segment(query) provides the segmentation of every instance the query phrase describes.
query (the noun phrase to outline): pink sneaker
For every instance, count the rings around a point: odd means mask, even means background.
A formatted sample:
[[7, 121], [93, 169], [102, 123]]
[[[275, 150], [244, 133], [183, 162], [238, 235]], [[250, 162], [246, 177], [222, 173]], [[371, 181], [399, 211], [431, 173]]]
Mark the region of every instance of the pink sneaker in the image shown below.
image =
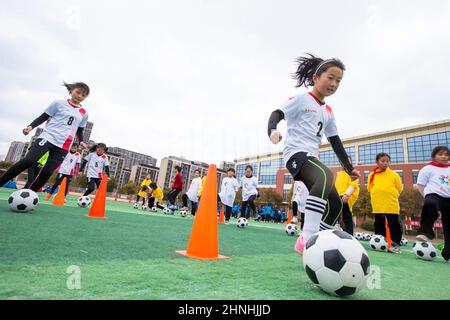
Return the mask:
[[294, 247], [294, 250], [301, 255], [303, 254], [305, 244], [304, 241], [303, 234], [299, 234], [301, 235], [299, 236]]

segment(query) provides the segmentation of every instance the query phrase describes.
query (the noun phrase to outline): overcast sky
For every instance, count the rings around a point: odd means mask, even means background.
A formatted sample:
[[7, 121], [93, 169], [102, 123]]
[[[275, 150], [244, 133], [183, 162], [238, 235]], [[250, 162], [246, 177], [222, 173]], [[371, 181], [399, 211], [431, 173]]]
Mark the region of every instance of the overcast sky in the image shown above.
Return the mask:
[[91, 139], [151, 155], [157, 158], [174, 155], [212, 163], [265, 152], [281, 150], [282, 145], [272, 146], [265, 133], [269, 114], [296, 91], [291, 75], [296, 67], [294, 59], [308, 51], [324, 58], [337, 57], [345, 63], [347, 70], [338, 92], [327, 100], [334, 110], [341, 138], [366, 134], [450, 118], [450, 1], [299, 1], [226, 0], [132, 1], [77, 1], [1, 0], [0, 25], [0, 154], [6, 155], [11, 140], [27, 141], [20, 131], [40, 114], [54, 100], [68, 97], [61, 81], [85, 81], [91, 88], [91, 96], [83, 103], [95, 125]]

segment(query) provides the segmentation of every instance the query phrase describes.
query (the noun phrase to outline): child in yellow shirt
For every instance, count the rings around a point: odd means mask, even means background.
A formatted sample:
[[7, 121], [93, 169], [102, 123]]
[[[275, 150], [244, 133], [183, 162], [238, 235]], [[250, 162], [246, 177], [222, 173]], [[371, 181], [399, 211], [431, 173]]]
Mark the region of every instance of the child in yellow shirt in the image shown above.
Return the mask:
[[[352, 181], [350, 175], [343, 170], [342, 170], [337, 173], [335, 182], [335, 186], [338, 193], [342, 200], [343, 205], [341, 213], [342, 219], [344, 223], [343, 230], [348, 233], [352, 235], [354, 234], [354, 227], [352, 211], [354, 205], [358, 198], [360, 190], [358, 183], [358, 179]], [[349, 156], [349, 163], [352, 164], [352, 160]]]
[[389, 168], [391, 157], [386, 153], [379, 153], [376, 157], [377, 167], [369, 174], [367, 187], [371, 197], [372, 211], [375, 217], [374, 229], [376, 234], [386, 236], [386, 218], [392, 239], [392, 245], [389, 251], [395, 253], [400, 253], [399, 246], [402, 236], [402, 231], [399, 219], [400, 208], [399, 203], [399, 196], [403, 189], [403, 187], [400, 176]]
[[143, 180], [141, 184], [141, 187], [137, 195], [136, 204], [138, 204], [140, 199], [142, 199], [142, 204], [144, 207], [146, 199], [147, 195], [147, 190], [148, 192], [151, 183], [152, 183], [150, 175], [147, 175], [146, 179]]

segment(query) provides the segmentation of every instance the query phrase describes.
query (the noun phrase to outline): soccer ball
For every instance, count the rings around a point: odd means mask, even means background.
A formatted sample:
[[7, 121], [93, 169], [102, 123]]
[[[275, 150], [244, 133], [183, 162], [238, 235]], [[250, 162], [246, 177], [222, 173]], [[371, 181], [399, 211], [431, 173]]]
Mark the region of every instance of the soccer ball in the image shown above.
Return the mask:
[[164, 214], [168, 215], [166, 214], [172, 214], [173, 213], [171, 209], [167, 208], [166, 208], [163, 210]]
[[183, 217], [183, 218], [187, 216], [187, 211], [185, 210], [181, 210], [180, 212], [180, 216]]
[[152, 207], [151, 210], [152, 212], [156, 212], [157, 210], [157, 208], [156, 207]]
[[133, 206], [134, 209], [138, 209], [139, 207], [138, 203], [135, 203]]
[[362, 236], [362, 240], [366, 241], [370, 241], [372, 237], [372, 235], [367, 233], [363, 233]]
[[408, 244], [408, 239], [404, 238], [402, 238], [401, 243], [402, 246], [407, 246]]
[[240, 228], [244, 228], [248, 226], [248, 220], [246, 218], [242, 217], [240, 217], [237, 221], [237, 227]]
[[145, 205], [143, 205], [142, 208], [143, 211], [146, 211], [147, 210], [147, 206]]
[[417, 257], [423, 260], [425, 260], [430, 261], [435, 259], [437, 255], [437, 251], [433, 244], [429, 242], [415, 242], [413, 245], [413, 251]]
[[324, 230], [312, 236], [306, 244], [303, 256], [303, 264], [306, 272], [311, 281], [322, 290], [328, 293], [339, 296], [348, 296], [356, 293], [366, 286], [366, 282], [370, 272], [370, 262], [366, 252], [362, 245], [353, 237], [344, 231], [338, 230]]
[[8, 203], [11, 210], [18, 212], [29, 212], [33, 210], [39, 202], [39, 198], [35, 192], [29, 189], [23, 189], [13, 192], [8, 199]]
[[82, 196], [78, 199], [77, 203], [79, 207], [85, 208], [89, 206], [91, 202], [91, 200], [89, 196]]
[[388, 244], [384, 236], [380, 235], [374, 235], [370, 240], [369, 244], [372, 249], [376, 251], [386, 251], [388, 247]]
[[357, 232], [356, 232], [354, 236], [356, 238], [354, 239], [361, 240], [361, 233]]
[[291, 223], [289, 224], [285, 227], [285, 230], [286, 234], [290, 236], [294, 236], [297, 232], [297, 226], [294, 224]]

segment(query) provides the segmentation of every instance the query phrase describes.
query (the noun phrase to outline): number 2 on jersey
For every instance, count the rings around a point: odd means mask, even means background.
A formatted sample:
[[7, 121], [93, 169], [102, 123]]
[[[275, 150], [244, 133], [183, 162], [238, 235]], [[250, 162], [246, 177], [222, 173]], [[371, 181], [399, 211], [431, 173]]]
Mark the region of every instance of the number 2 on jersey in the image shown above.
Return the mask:
[[321, 132], [323, 128], [323, 124], [322, 122], [318, 122], [318, 126], [319, 130], [318, 129], [317, 135], [318, 137], [322, 137], [322, 133]]

